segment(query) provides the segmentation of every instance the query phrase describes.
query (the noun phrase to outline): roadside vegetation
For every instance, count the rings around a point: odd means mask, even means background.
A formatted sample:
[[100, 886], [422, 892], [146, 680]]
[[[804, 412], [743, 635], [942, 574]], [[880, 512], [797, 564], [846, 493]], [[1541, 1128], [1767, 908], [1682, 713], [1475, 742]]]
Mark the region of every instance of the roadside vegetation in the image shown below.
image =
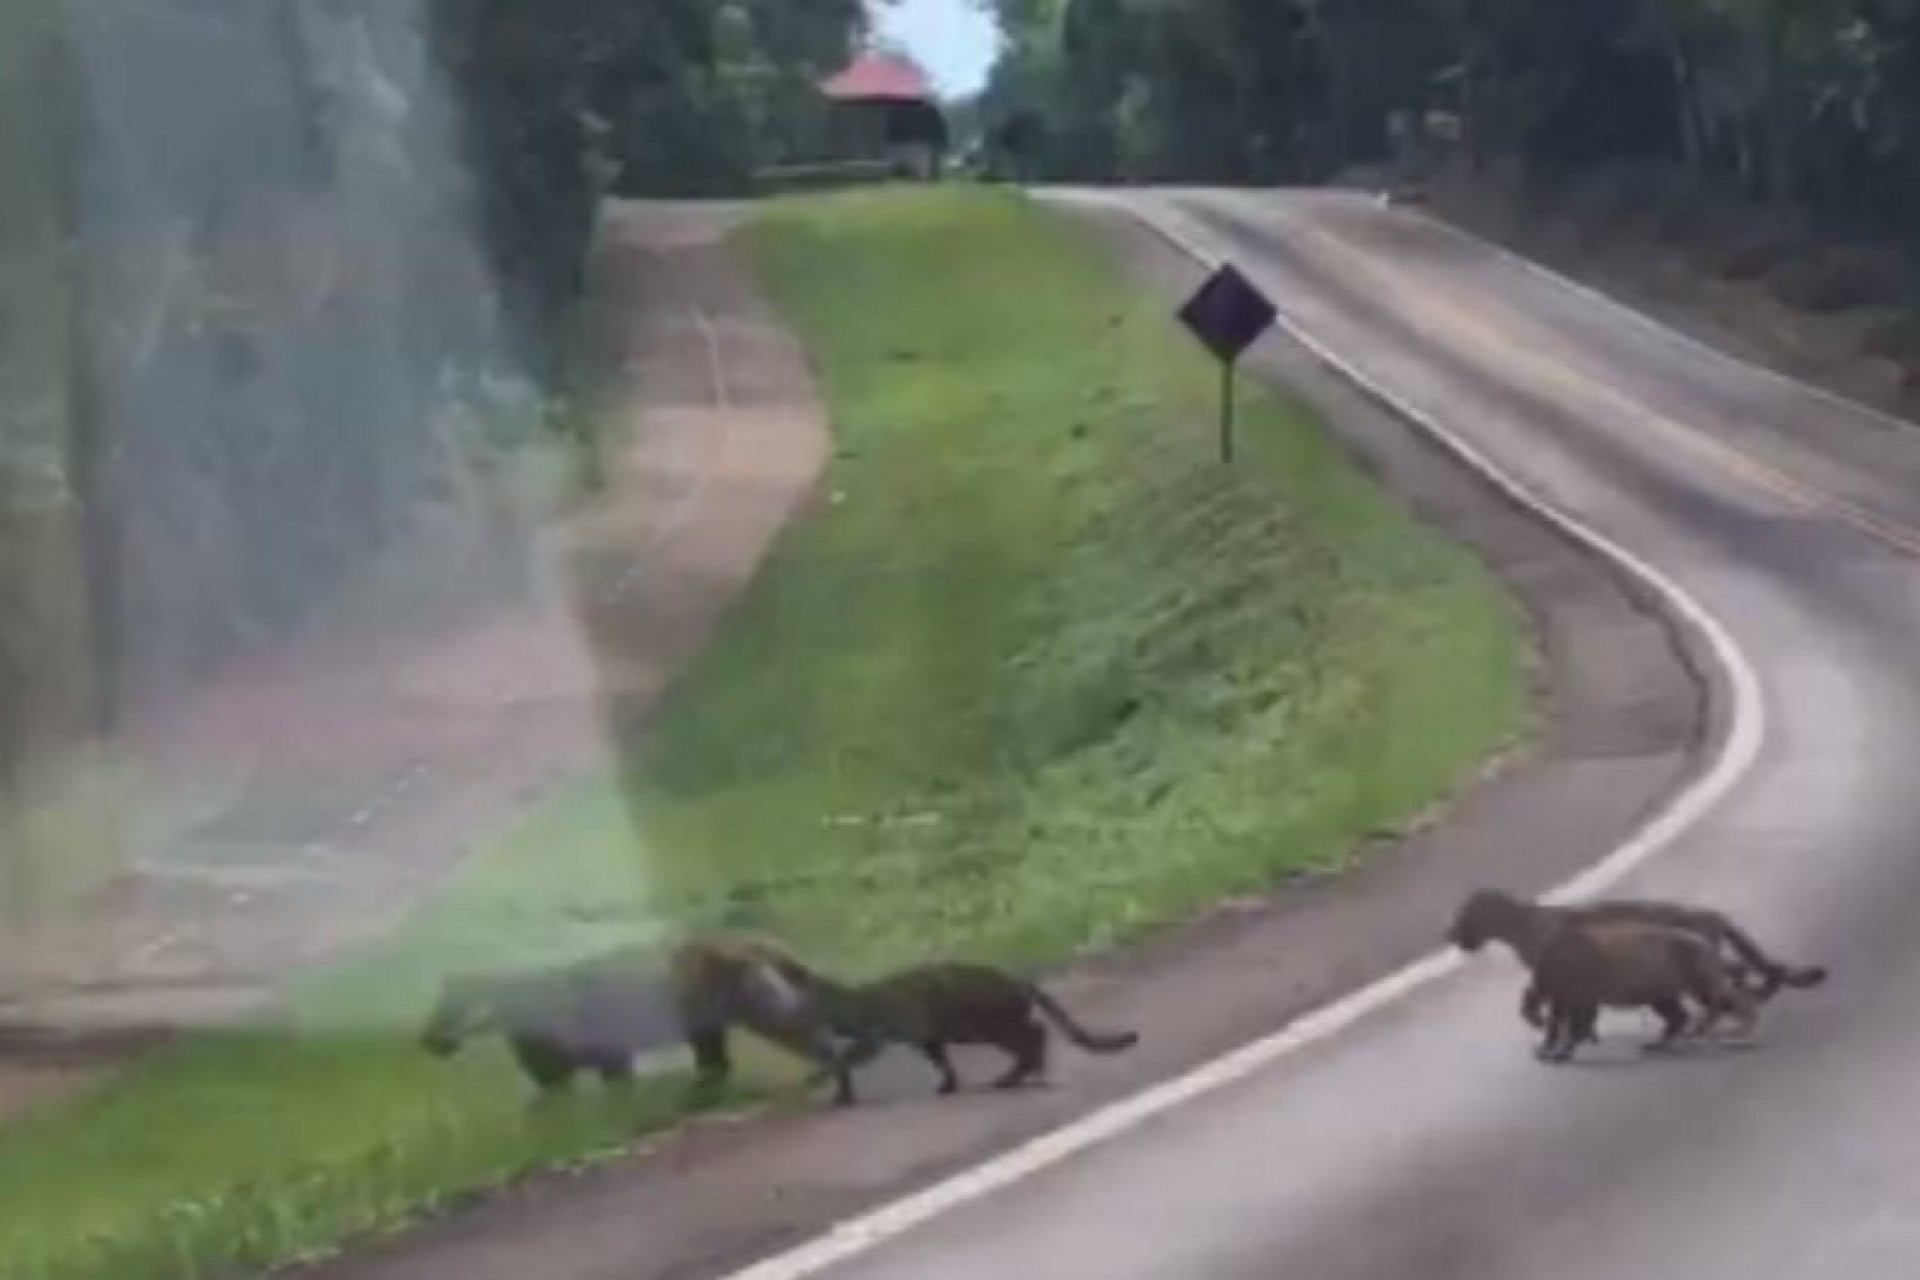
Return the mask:
[[[785, 537], [718, 642], [666, 699], [629, 777], [579, 787], [489, 854], [394, 941], [314, 979], [279, 1024], [187, 1039], [81, 1097], [0, 1132], [0, 1258], [27, 1280], [171, 1280], [281, 1262], [385, 1227], [526, 1170], [603, 1157], [679, 1116], [685, 1077], [677, 1067], [616, 1103], [596, 1090], [531, 1114], [504, 1054], [492, 1045], [446, 1064], [412, 1042], [437, 974], [453, 966], [528, 963], [670, 928], [741, 926], [769, 930], [854, 973], [941, 953], [1040, 967], [1179, 919], [1222, 897], [1339, 866], [1360, 837], [1427, 809], [1524, 728], [1523, 636], [1511, 604], [1466, 553], [1432, 538], [1342, 459], [1316, 423], [1281, 397], [1249, 397], [1241, 462], [1222, 469], [1209, 434], [1212, 372], [1157, 299], [1133, 288], [1068, 225], [1014, 196], [975, 190], [799, 199], [773, 206], [750, 238], [774, 295], [813, 347], [836, 426], [838, 451], [811, 515]], [[745, 1082], [762, 1095], [795, 1079], [767, 1054]]]

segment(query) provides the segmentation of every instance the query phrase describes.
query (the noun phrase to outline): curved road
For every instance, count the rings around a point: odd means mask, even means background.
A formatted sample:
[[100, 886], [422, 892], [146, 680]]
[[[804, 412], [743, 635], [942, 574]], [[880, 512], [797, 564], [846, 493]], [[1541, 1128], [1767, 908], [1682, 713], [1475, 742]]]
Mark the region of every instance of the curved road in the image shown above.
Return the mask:
[[1338, 352], [1378, 386], [1468, 441], [1541, 498], [1657, 566], [1731, 632], [1760, 681], [1765, 728], [1757, 756], [1725, 799], [1625, 884], [1632, 891], [1708, 899], [1731, 910], [1780, 953], [1828, 962], [1836, 977], [1821, 993], [1784, 995], [1768, 1010], [1756, 1049], [1642, 1060], [1628, 1018], [1589, 1064], [1553, 1070], [1534, 1063], [1515, 1015], [1518, 973], [1501, 951], [1268, 1068], [891, 1239], [826, 1273], [844, 1280], [1007, 1280], [1012, 1277], [1364, 1280], [1681, 1280], [1904, 1276], [1920, 1272], [1920, 1133], [1910, 1119], [1920, 1080], [1920, 433], [1716, 355], [1422, 219], [1349, 195], [1158, 191], [1074, 199], [1117, 201], [1211, 255], [1229, 256], [1271, 292], [1303, 335]]

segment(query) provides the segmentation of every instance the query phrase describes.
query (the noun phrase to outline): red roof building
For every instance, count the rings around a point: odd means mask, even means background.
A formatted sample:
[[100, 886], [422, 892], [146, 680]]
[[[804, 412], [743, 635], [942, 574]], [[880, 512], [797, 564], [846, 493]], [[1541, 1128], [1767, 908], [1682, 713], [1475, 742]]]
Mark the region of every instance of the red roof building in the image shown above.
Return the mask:
[[893, 54], [873, 52], [860, 56], [839, 73], [823, 82], [819, 87], [841, 118], [841, 147], [850, 155], [884, 159], [896, 173], [930, 179], [938, 176], [948, 141], [947, 125], [936, 94], [925, 72], [909, 58]]
[[873, 53], [859, 57], [845, 69], [823, 83], [821, 89], [826, 96], [837, 101], [879, 101], [932, 103], [935, 94], [925, 73], [912, 60], [896, 55]]

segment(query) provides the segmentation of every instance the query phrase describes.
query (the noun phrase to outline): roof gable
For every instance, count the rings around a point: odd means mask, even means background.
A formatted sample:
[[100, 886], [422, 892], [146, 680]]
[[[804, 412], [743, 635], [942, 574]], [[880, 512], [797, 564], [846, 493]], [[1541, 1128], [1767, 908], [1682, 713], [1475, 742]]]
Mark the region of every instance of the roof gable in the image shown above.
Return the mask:
[[935, 95], [925, 73], [909, 59], [892, 54], [867, 54], [858, 58], [845, 69], [822, 84], [821, 89], [828, 97], [838, 100], [860, 99], [906, 101], [932, 101]]

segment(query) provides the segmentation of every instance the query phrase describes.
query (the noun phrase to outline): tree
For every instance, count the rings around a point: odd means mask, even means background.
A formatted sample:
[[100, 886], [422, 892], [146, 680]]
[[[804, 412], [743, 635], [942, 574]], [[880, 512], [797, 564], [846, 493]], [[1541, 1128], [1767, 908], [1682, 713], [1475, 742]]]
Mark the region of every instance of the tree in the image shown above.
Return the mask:
[[1705, 195], [1722, 188], [1801, 208], [1850, 229], [1916, 235], [1920, 197], [1920, 0], [1595, 0], [1550, 5], [1531, 0], [993, 0], [1007, 40], [981, 107], [987, 121], [1044, 120], [1043, 174], [1062, 177], [1317, 178], [1380, 154], [1384, 120], [1444, 103], [1458, 112], [1469, 155], [1510, 157], [1535, 180], [1556, 182], [1614, 164], [1672, 165]]

